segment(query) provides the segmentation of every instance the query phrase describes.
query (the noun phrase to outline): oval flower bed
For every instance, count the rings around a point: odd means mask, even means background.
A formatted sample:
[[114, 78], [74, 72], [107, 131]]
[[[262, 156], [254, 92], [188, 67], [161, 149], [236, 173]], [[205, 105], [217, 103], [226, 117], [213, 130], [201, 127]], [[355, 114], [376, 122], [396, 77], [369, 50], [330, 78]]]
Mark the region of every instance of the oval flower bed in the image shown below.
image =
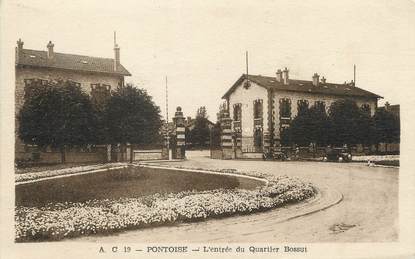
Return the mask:
[[65, 238], [98, 233], [105, 234], [128, 229], [135, 229], [179, 222], [189, 222], [201, 220], [211, 217], [220, 217], [268, 210], [287, 203], [296, 202], [312, 197], [316, 191], [310, 183], [305, 183], [296, 178], [285, 176], [274, 176], [252, 172], [242, 173], [232, 170], [220, 170], [218, 172], [248, 175], [266, 179], [269, 183], [253, 190], [235, 189], [223, 189], [204, 191], [188, 191], [161, 195], [156, 194], [138, 198], [122, 198], [114, 200], [109, 199], [101, 200], [90, 200], [85, 202], [63, 203], [51, 203], [40, 208], [32, 207], [17, 206], [15, 211], [16, 233], [16, 241], [20, 242], [50, 240], [59, 240]]

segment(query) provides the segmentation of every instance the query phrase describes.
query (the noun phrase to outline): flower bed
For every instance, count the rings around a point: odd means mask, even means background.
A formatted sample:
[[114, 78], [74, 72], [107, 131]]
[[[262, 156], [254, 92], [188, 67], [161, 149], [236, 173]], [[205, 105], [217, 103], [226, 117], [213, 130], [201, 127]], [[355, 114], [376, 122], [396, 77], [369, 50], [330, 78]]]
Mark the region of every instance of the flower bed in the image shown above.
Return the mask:
[[123, 198], [115, 200], [90, 200], [86, 202], [49, 204], [39, 208], [18, 206], [15, 211], [16, 233], [16, 241], [21, 242], [29, 241], [58, 240], [63, 238], [100, 233], [109, 233], [129, 229], [135, 229], [179, 222], [189, 222], [201, 220], [211, 217], [220, 217], [268, 210], [292, 202], [297, 202], [312, 197], [316, 191], [310, 183], [305, 183], [296, 178], [285, 176], [275, 176], [252, 172], [242, 173], [231, 170], [220, 170], [218, 172], [248, 175], [268, 179], [268, 184], [252, 190], [234, 189], [222, 189], [207, 191], [189, 191], [164, 195], [156, 194], [139, 198]]

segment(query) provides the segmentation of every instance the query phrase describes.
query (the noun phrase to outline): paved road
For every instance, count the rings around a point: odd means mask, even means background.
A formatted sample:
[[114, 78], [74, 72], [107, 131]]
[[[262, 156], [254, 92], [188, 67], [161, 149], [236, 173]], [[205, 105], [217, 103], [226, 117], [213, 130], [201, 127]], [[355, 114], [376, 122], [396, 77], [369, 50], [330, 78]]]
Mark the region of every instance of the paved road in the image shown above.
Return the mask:
[[109, 236], [91, 236], [67, 241], [118, 242], [371, 242], [398, 241], [398, 169], [372, 167], [368, 167], [364, 164], [354, 163], [349, 164], [313, 162], [286, 162], [256, 161], [212, 160], [206, 157], [206, 153], [195, 152], [190, 154], [188, 161], [173, 163], [178, 165], [202, 168], [236, 168], [242, 170], [254, 170], [278, 175], [285, 174], [298, 177], [310, 181], [321, 189], [326, 202], [338, 191], [343, 195], [343, 201], [327, 209], [303, 216], [288, 220], [283, 220], [318, 205], [316, 200], [283, 208], [276, 209], [268, 212], [221, 219], [214, 219], [201, 222], [149, 229], [129, 231]]

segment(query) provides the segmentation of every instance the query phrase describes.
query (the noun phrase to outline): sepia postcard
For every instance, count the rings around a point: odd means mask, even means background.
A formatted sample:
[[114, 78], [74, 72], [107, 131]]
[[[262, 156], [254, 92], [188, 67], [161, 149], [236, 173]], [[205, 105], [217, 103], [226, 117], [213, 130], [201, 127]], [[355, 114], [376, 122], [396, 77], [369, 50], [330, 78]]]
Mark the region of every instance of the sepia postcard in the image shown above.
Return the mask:
[[239, 258], [415, 258], [415, 192], [414, 157], [415, 49], [415, 0], [344, 0], [184, 1], [4, 0], [0, 3], [1, 62], [0, 143], [1, 237], [0, 258]]

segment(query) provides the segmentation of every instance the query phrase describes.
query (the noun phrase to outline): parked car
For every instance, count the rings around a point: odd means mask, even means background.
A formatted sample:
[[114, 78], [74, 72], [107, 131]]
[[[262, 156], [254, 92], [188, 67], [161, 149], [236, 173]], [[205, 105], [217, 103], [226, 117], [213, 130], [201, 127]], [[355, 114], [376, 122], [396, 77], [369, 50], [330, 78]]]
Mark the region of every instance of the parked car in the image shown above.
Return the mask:
[[342, 147], [344, 148], [328, 148], [326, 149], [326, 153], [324, 159], [324, 161], [346, 162], [351, 162], [352, 160], [352, 155], [349, 149]]
[[287, 160], [287, 156], [284, 152], [280, 151], [272, 151], [268, 152], [264, 152], [263, 155], [263, 160], [278, 160], [283, 161]]

